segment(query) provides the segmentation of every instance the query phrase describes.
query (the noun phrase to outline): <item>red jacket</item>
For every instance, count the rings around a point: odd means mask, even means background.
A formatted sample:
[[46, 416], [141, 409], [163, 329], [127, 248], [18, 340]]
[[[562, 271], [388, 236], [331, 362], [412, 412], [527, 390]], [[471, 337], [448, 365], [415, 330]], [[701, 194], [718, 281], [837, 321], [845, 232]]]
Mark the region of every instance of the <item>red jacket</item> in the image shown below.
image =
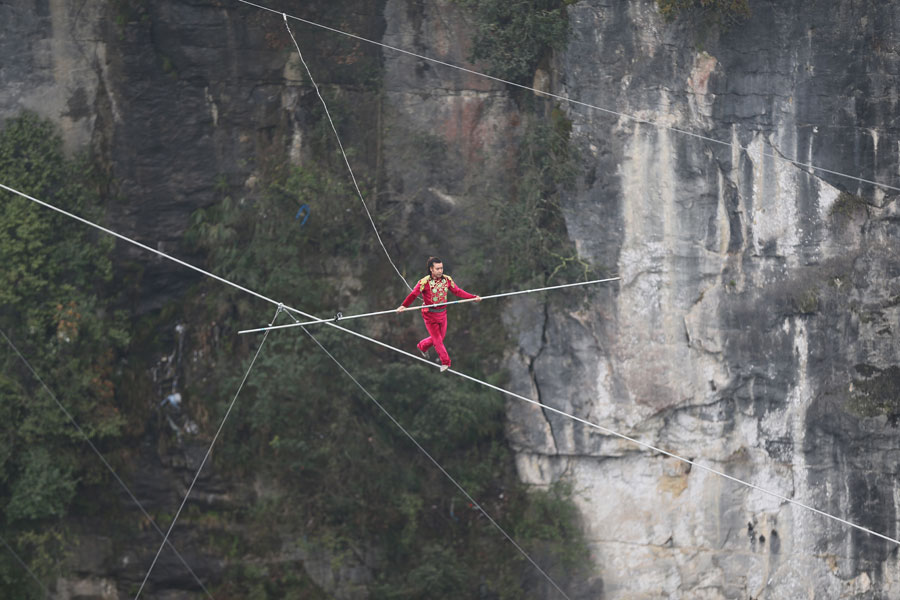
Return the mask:
[[[447, 303], [448, 292], [452, 293], [456, 296], [465, 299], [475, 298], [476, 296], [465, 291], [456, 285], [452, 278], [448, 275], [444, 274], [441, 280], [434, 280], [430, 275], [419, 280], [411, 292], [401, 304], [405, 307], [409, 307], [419, 294], [423, 294], [424, 305]], [[428, 312], [442, 312], [446, 310], [446, 305], [438, 308], [428, 309]]]

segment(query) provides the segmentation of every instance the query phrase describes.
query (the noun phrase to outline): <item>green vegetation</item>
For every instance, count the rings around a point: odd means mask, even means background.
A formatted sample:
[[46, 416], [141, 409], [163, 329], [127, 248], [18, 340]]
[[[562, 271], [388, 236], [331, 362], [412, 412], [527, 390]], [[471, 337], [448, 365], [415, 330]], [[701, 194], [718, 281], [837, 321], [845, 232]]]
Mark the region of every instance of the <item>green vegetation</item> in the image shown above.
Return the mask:
[[174, 79], [178, 79], [178, 74], [173, 62], [169, 57], [165, 55], [161, 55], [160, 59], [163, 72]]
[[138, 22], [148, 24], [151, 18], [149, 12], [146, 0], [111, 0], [111, 6], [114, 17], [114, 21], [118, 30], [118, 39], [123, 40], [125, 36], [125, 30], [131, 24]]
[[281, 598], [303, 600], [328, 600], [333, 597], [324, 593], [306, 575], [302, 567], [291, 563], [285, 564], [262, 565], [242, 564], [234, 568], [227, 581], [213, 590], [215, 598], [223, 600], [268, 600], [274, 598]]
[[849, 406], [852, 412], [862, 417], [875, 417], [885, 415], [895, 426], [900, 420], [900, 366], [895, 365], [882, 369], [869, 365], [856, 365], [856, 372], [861, 377], [854, 378], [850, 397]]
[[830, 217], [834, 217], [846, 219], [852, 216], [860, 210], [865, 210], [868, 205], [862, 197], [848, 192], [841, 192], [829, 208], [828, 213]]
[[816, 313], [819, 308], [819, 290], [816, 288], [808, 288], [796, 294], [791, 297], [792, 308], [798, 313], [804, 315], [808, 315]]
[[491, 75], [517, 83], [529, 86], [540, 62], [548, 56], [551, 51], [564, 48], [568, 37], [569, 27], [566, 7], [575, 0], [456, 0], [472, 12], [474, 23], [474, 30], [470, 60], [486, 62]]
[[[258, 505], [221, 516], [223, 521], [246, 524], [238, 536], [218, 539], [216, 547], [236, 560], [221, 589], [250, 590], [257, 579], [237, 564], [241, 556], [259, 556], [293, 546], [330, 559], [333, 572], [365, 564], [377, 578], [367, 586], [374, 600], [471, 597], [528, 598], [538, 592], [526, 588], [534, 570], [384, 414], [334, 364], [304, 332], [294, 329], [270, 334], [215, 454], [218, 468], [231, 470], [235, 478], [254, 476], [267, 491]], [[220, 203], [195, 215], [192, 240], [207, 255], [209, 269], [313, 314], [328, 314], [338, 305], [345, 313], [365, 311], [394, 277], [379, 251], [340, 161], [333, 160], [331, 134], [321, 118], [307, 127], [318, 162], [298, 169], [272, 166], [255, 199], [237, 199], [222, 189]], [[467, 490], [555, 576], [566, 582], [586, 564], [588, 556], [569, 489], [561, 484], [543, 492], [521, 485], [504, 434], [504, 398], [483, 388], [436, 374], [325, 326], [313, 326], [310, 331]], [[573, 279], [587, 276], [590, 268], [579, 259], [566, 233], [559, 192], [574, 181], [575, 163], [569, 140], [571, 125], [562, 110], [541, 103], [526, 117], [509, 186], [495, 183], [485, 186], [488, 202], [470, 222], [483, 229], [479, 251], [492, 256], [492, 271], [505, 281]], [[209, 347], [216, 370], [200, 378], [188, 397], [219, 399], [206, 418], [198, 409], [196, 421], [214, 423], [220, 418], [261, 338], [229, 335], [239, 328], [270, 319], [273, 308], [216, 285], [203, 284], [190, 311], [214, 315], [226, 344]], [[503, 385], [501, 361], [505, 338], [498, 307], [484, 304], [465, 328], [453, 331], [454, 364], [467, 373]], [[413, 319], [387, 333], [380, 321], [354, 321], [350, 327], [409, 348], [422, 336], [421, 324]], [[513, 76], [524, 78], [550, 46], [514, 61]], [[442, 138], [416, 138], [421, 155], [440, 156], [447, 152]], [[472, 8], [499, 21], [510, 5], [495, 2]], [[284, 217], [306, 203], [313, 208], [305, 228]], [[538, 16], [565, 21], [564, 3], [556, 2]], [[459, 262], [477, 266], [477, 256], [466, 256]], [[360, 179], [367, 198], [373, 183]], [[197, 339], [212, 338], [210, 331], [200, 330]]]
[[590, 266], [579, 258], [573, 244], [569, 240], [560, 203], [560, 192], [574, 182], [576, 165], [569, 141], [571, 123], [560, 108], [553, 108], [546, 119], [536, 116], [528, 116], [524, 134], [518, 145], [515, 179], [510, 189], [502, 188], [489, 194], [487, 219], [472, 219], [483, 226], [481, 237], [495, 260], [493, 266], [495, 273], [502, 273], [510, 282], [535, 281], [546, 284], [555, 278], [570, 281], [588, 278], [593, 272]]
[[[384, 414], [299, 330], [271, 333], [213, 454], [216, 470], [237, 490], [253, 487], [256, 503], [213, 511], [190, 506], [181, 519], [208, 532], [207, 551], [230, 562], [226, 575], [213, 591], [217, 598], [328, 597], [304, 574], [295, 552], [329, 557], [334, 572], [364, 564], [376, 579], [366, 583], [373, 599], [489, 597], [534, 598], [534, 570]], [[110, 287], [112, 241], [18, 198], [2, 196], [0, 257], [8, 267], [0, 275], [0, 323], [108, 457], [147, 428], [147, 405], [132, 403], [137, 390], [146, 389], [147, 360], [161, 345], [158, 332], [176, 319], [191, 323], [189, 346], [201, 359], [187, 368], [184, 411], [208, 434], [218, 424], [261, 337], [233, 335], [239, 327], [268, 321], [274, 308], [224, 286], [203, 282], [189, 295], [128, 329]], [[244, 198], [231, 195], [224, 176], [218, 185], [219, 203], [195, 214], [189, 241], [215, 273], [315, 314], [326, 314], [339, 305], [346, 313], [369, 308], [393, 276], [375, 248], [369, 225], [329, 140], [331, 132], [319, 118], [305, 140], [321, 160], [304, 168], [283, 167], [279, 157], [267, 157], [258, 191]], [[568, 487], [532, 490], [520, 483], [504, 433], [504, 398], [478, 386], [440, 376], [320, 325], [310, 330], [544, 568], [565, 584], [585, 564], [588, 556]], [[0, 530], [44, 580], [59, 574], [75, 518], [105, 508], [82, 498], [95, 486], [110, 486], [101, 465], [55, 406], [8, 352], [0, 369], [0, 504], [5, 518]], [[567, 238], [558, 194], [575, 176], [569, 141], [571, 125], [562, 111], [548, 108], [547, 117], [529, 116], [515, 157], [514, 187], [493, 193], [478, 225], [491, 233], [489, 250], [507, 281], [583, 277], [588, 271]], [[1, 180], [96, 221], [101, 217], [99, 194], [86, 161], [65, 159], [58, 136], [49, 124], [29, 115], [7, 122], [0, 143]], [[484, 304], [453, 338], [455, 366], [480, 378], [504, 384], [501, 362], [505, 340], [498, 307]], [[0, 553], [0, 587], [19, 598], [38, 597], [40, 593], [10, 556]], [[420, 321], [411, 319], [390, 333], [396, 345], [410, 347], [423, 335]], [[301, 228], [290, 217], [302, 203], [313, 207], [308, 224]], [[440, 138], [421, 140], [434, 156], [447, 152]], [[351, 326], [385, 338], [377, 321]], [[164, 426], [159, 444], [175, 443], [175, 434]], [[526, 60], [532, 70], [551, 45]], [[365, 195], [373, 185], [361, 177]], [[163, 525], [173, 516], [156, 514]], [[122, 365], [126, 350], [133, 366]]]
[[[114, 243], [24, 198], [0, 191], [0, 325], [95, 443], [108, 443], [121, 435], [125, 421], [115, 402], [117, 357], [129, 340], [124, 315], [113, 310], [107, 300], [112, 270], [109, 255]], [[0, 531], [41, 577], [49, 576], [60, 556], [65, 517], [71, 512], [77, 493], [105, 479], [105, 471], [63, 414], [3, 340], [0, 355], [0, 513], [4, 514]], [[89, 218], [99, 218], [97, 183], [87, 162], [82, 159], [69, 160], [63, 155], [61, 139], [52, 124], [30, 113], [7, 121], [0, 135], [0, 179], [9, 186]], [[18, 579], [21, 569], [6, 551], [0, 552], [0, 587], [16, 597], [36, 596], [35, 584]]]
[[749, 0], [656, 0], [661, 15], [669, 22], [683, 16], [697, 20], [707, 27], [713, 26], [727, 29], [747, 19], [751, 14]]
[[[271, 333], [229, 421], [229, 429], [216, 454], [220, 467], [270, 482], [271, 492], [260, 506], [225, 517], [232, 521], [252, 523], [238, 543], [222, 540], [237, 556], [307, 540], [311, 552], [336, 556], [333, 568], [352, 567], [363, 554], [378, 554], [377, 580], [369, 586], [374, 599], [429, 598], [477, 597], [482, 587], [508, 598], [530, 598], [523, 584], [532, 569], [398, 429], [301, 330]], [[583, 566], [586, 554], [567, 488], [559, 487], [546, 492], [531, 492], [517, 481], [512, 456], [504, 438], [504, 398], [479, 386], [443, 377], [319, 325], [310, 330], [430, 453], [525, 547], [550, 557], [555, 575]], [[321, 166], [308, 169], [294, 168], [274, 174], [266, 192], [257, 201], [236, 201], [226, 195], [218, 206], [196, 214], [194, 240], [209, 255], [212, 270], [314, 313], [325, 314], [340, 302], [334, 274], [374, 253], [367, 221], [346, 217], [359, 212], [358, 201], [339, 176]], [[502, 384], [497, 346], [503, 339], [496, 310], [485, 306], [476, 322], [454, 334], [454, 347], [470, 349], [455, 353], [455, 364], [477, 377]], [[234, 345], [219, 348], [215, 363], [222, 366], [201, 389], [188, 390], [190, 395], [221, 399], [209, 422], [219, 420], [260, 337], [226, 336]], [[203, 286], [202, 309], [220, 315], [228, 331], [270, 318], [272, 309], [216, 286]], [[536, 165], [531, 200], [539, 216], [544, 199], [538, 192], [559, 176], [550, 163], [563, 149], [562, 143], [543, 148], [547, 132], [537, 127], [522, 165]], [[390, 273], [351, 269], [361, 290], [345, 308], [348, 312], [371, 304], [372, 293], [390, 280]], [[303, 228], [279, 216], [304, 203], [315, 204], [309, 226]], [[411, 320], [392, 342], [408, 348], [421, 336], [420, 324]], [[539, 256], [556, 247], [531, 229]], [[245, 585], [248, 576], [235, 568], [224, 585]], [[377, 321], [350, 325], [379, 337]], [[529, 266], [550, 275], [558, 264], [536, 262]], [[494, 343], [475, 343], [477, 338], [495, 338]], [[541, 227], [540, 217], [528, 227]], [[282, 315], [278, 323], [292, 322]]]

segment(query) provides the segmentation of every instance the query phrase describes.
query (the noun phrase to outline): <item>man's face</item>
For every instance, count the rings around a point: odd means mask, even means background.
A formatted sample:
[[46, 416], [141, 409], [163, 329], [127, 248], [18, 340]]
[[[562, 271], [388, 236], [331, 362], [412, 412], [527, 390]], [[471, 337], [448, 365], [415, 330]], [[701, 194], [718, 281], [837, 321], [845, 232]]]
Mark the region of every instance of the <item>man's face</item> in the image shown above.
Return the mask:
[[430, 267], [430, 271], [433, 278], [438, 279], [442, 278], [443, 272], [443, 263], [435, 263]]

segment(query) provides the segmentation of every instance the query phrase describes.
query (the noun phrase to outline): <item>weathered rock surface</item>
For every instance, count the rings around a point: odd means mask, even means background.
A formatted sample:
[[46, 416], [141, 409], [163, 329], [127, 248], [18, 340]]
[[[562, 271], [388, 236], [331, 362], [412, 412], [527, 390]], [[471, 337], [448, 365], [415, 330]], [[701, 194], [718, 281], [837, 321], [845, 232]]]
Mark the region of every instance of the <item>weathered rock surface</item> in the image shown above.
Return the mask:
[[84, 149], [91, 141], [97, 122], [97, 102], [105, 100], [104, 84], [108, 46], [104, 38], [102, 24], [108, 13], [104, 3], [82, 3], [78, 5], [60, 0], [4, 2], [0, 5], [0, 78], [4, 89], [0, 96], [0, 121], [16, 115], [23, 109], [31, 110], [53, 119], [62, 129], [68, 151]]
[[[510, 161], [514, 159], [515, 140], [520, 134], [521, 114], [503, 86], [480, 77], [390, 50], [383, 52], [384, 68], [384, 167], [390, 200], [387, 209], [397, 206], [396, 219], [389, 228], [396, 238], [406, 238], [398, 252], [405, 265], [413, 265], [413, 277], [424, 270], [423, 255], [458, 257], [464, 248], [477, 244], [472, 225], [484, 203], [485, 185], [492, 179], [507, 180]], [[403, 0], [387, 0], [384, 9], [385, 24], [384, 43], [453, 64], [467, 64], [469, 28], [464, 12], [453, 2], [416, 3]], [[448, 263], [448, 271], [453, 267], [452, 258]]]
[[[890, 384], [898, 359], [896, 296], [900, 290], [896, 193], [820, 171], [811, 171], [781, 159], [785, 157], [897, 186], [898, 182], [897, 74], [897, 6], [887, 3], [756, 2], [751, 20], [719, 36], [706, 34], [701, 52], [690, 41], [701, 34], [684, 24], [664, 24], [651, 1], [620, 3], [581, 2], [569, 9], [574, 34], [560, 61], [565, 93], [580, 100], [660, 123], [662, 128], [581, 108], [570, 109], [575, 139], [585, 158], [580, 186], [566, 201], [568, 230], [585, 257], [622, 275], [618, 291], [601, 293], [588, 316], [550, 305], [547, 323], [522, 327], [520, 357], [532, 361], [533, 380], [548, 403], [776, 493], [894, 537], [898, 534], [897, 419], [860, 417], [859, 404], [874, 395], [894, 407], [900, 391]], [[607, 598], [779, 598], [818, 597], [888, 598], [900, 594], [896, 546], [775, 498], [567, 421], [510, 412], [523, 452], [520, 474], [540, 485], [567, 468], [573, 480]], [[546, 340], [539, 354], [528, 350], [539, 326]], [[724, 146], [669, 129], [680, 128], [730, 143]]]
[[[526, 298], [510, 302], [508, 324], [520, 341], [508, 364], [513, 390], [790, 498], [897, 538], [900, 393], [900, 213], [894, 192], [787, 162], [782, 157], [900, 186], [900, 124], [897, 120], [900, 6], [883, 0], [754, 1], [752, 18], [724, 34], [661, 20], [653, 0], [584, 0], [568, 7], [573, 32], [568, 46], [536, 80], [551, 91], [662, 124], [660, 128], [580, 107], [567, 107], [583, 168], [576, 189], [564, 197], [568, 231], [584, 260], [623, 277], [620, 284], [590, 291], [587, 305], [562, 294], [545, 305]], [[251, 195], [270, 155], [301, 161], [312, 151], [308, 121], [320, 109], [278, 16], [210, 0], [95, 3], [0, 2], [0, 121], [27, 107], [59, 122], [71, 151], [91, 146], [120, 187], [108, 217], [114, 229], [183, 256], [180, 241], [193, 211], [214, 201], [217, 185], [239, 198]], [[900, 598], [897, 547], [762, 493], [538, 409], [510, 401], [508, 430], [522, 478], [539, 486], [566, 477], [573, 481], [600, 583], [583, 597], [628, 598]], [[451, 256], [473, 241], [465, 220], [477, 214], [480, 184], [507, 179], [521, 120], [507, 89], [470, 75], [295, 25], [317, 80], [345, 110], [344, 142], [366, 150], [353, 167], [378, 185], [370, 209], [391, 211], [391, 226], [382, 232], [396, 261], [415, 274], [422, 249]], [[468, 23], [453, 1], [387, 0], [344, 13], [342, 28], [458, 64], [467, 57]], [[152, 510], [173, 511], [197, 460], [195, 443], [173, 448], [141, 447], [137, 494]], [[56, 587], [61, 597], [112, 597], [140, 579], [156, 534], [148, 532], [131, 547], [117, 547], [111, 571], [88, 559]], [[178, 268], [123, 248], [143, 274], [139, 311], [152, 310], [185, 290], [194, 280]], [[325, 589], [346, 597], [365, 597], [367, 559], [337, 573], [320, 554], [296, 557]], [[187, 527], [174, 540], [203, 579], [218, 577], [224, 565], [204, 555], [202, 530]], [[196, 588], [174, 557], [165, 552], [150, 597], [176, 597]], [[380, 96], [359, 89], [333, 61], [334, 55], [370, 62], [384, 85]], [[197, 484], [197, 503], [229, 503], [238, 497], [211, 473]], [[312, 3], [306, 17], [328, 17], [328, 3]], [[732, 145], [687, 136], [672, 128], [685, 129]], [[90, 540], [100, 557], [109, 551], [100, 537]]]

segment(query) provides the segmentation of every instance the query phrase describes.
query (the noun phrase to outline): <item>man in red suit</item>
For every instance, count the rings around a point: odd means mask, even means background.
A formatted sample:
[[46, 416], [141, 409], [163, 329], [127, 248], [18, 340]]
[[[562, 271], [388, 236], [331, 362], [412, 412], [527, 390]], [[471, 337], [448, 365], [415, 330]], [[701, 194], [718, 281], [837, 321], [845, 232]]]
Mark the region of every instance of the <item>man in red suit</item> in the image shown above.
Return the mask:
[[[459, 288], [450, 276], [444, 274], [442, 261], [436, 257], [429, 257], [428, 266], [429, 275], [418, 281], [412, 291], [398, 308], [396, 312], [401, 312], [410, 306], [417, 296], [422, 293], [425, 305], [446, 303], [448, 292], [464, 299], [473, 299], [477, 302], [481, 301], [480, 297], [469, 293]], [[443, 342], [447, 329], [447, 322], [446, 305], [436, 308], [421, 309], [422, 314], [429, 336], [421, 340], [416, 346], [427, 359], [429, 349], [433, 346], [440, 357], [441, 363], [441, 373], [450, 367], [451, 361]]]

